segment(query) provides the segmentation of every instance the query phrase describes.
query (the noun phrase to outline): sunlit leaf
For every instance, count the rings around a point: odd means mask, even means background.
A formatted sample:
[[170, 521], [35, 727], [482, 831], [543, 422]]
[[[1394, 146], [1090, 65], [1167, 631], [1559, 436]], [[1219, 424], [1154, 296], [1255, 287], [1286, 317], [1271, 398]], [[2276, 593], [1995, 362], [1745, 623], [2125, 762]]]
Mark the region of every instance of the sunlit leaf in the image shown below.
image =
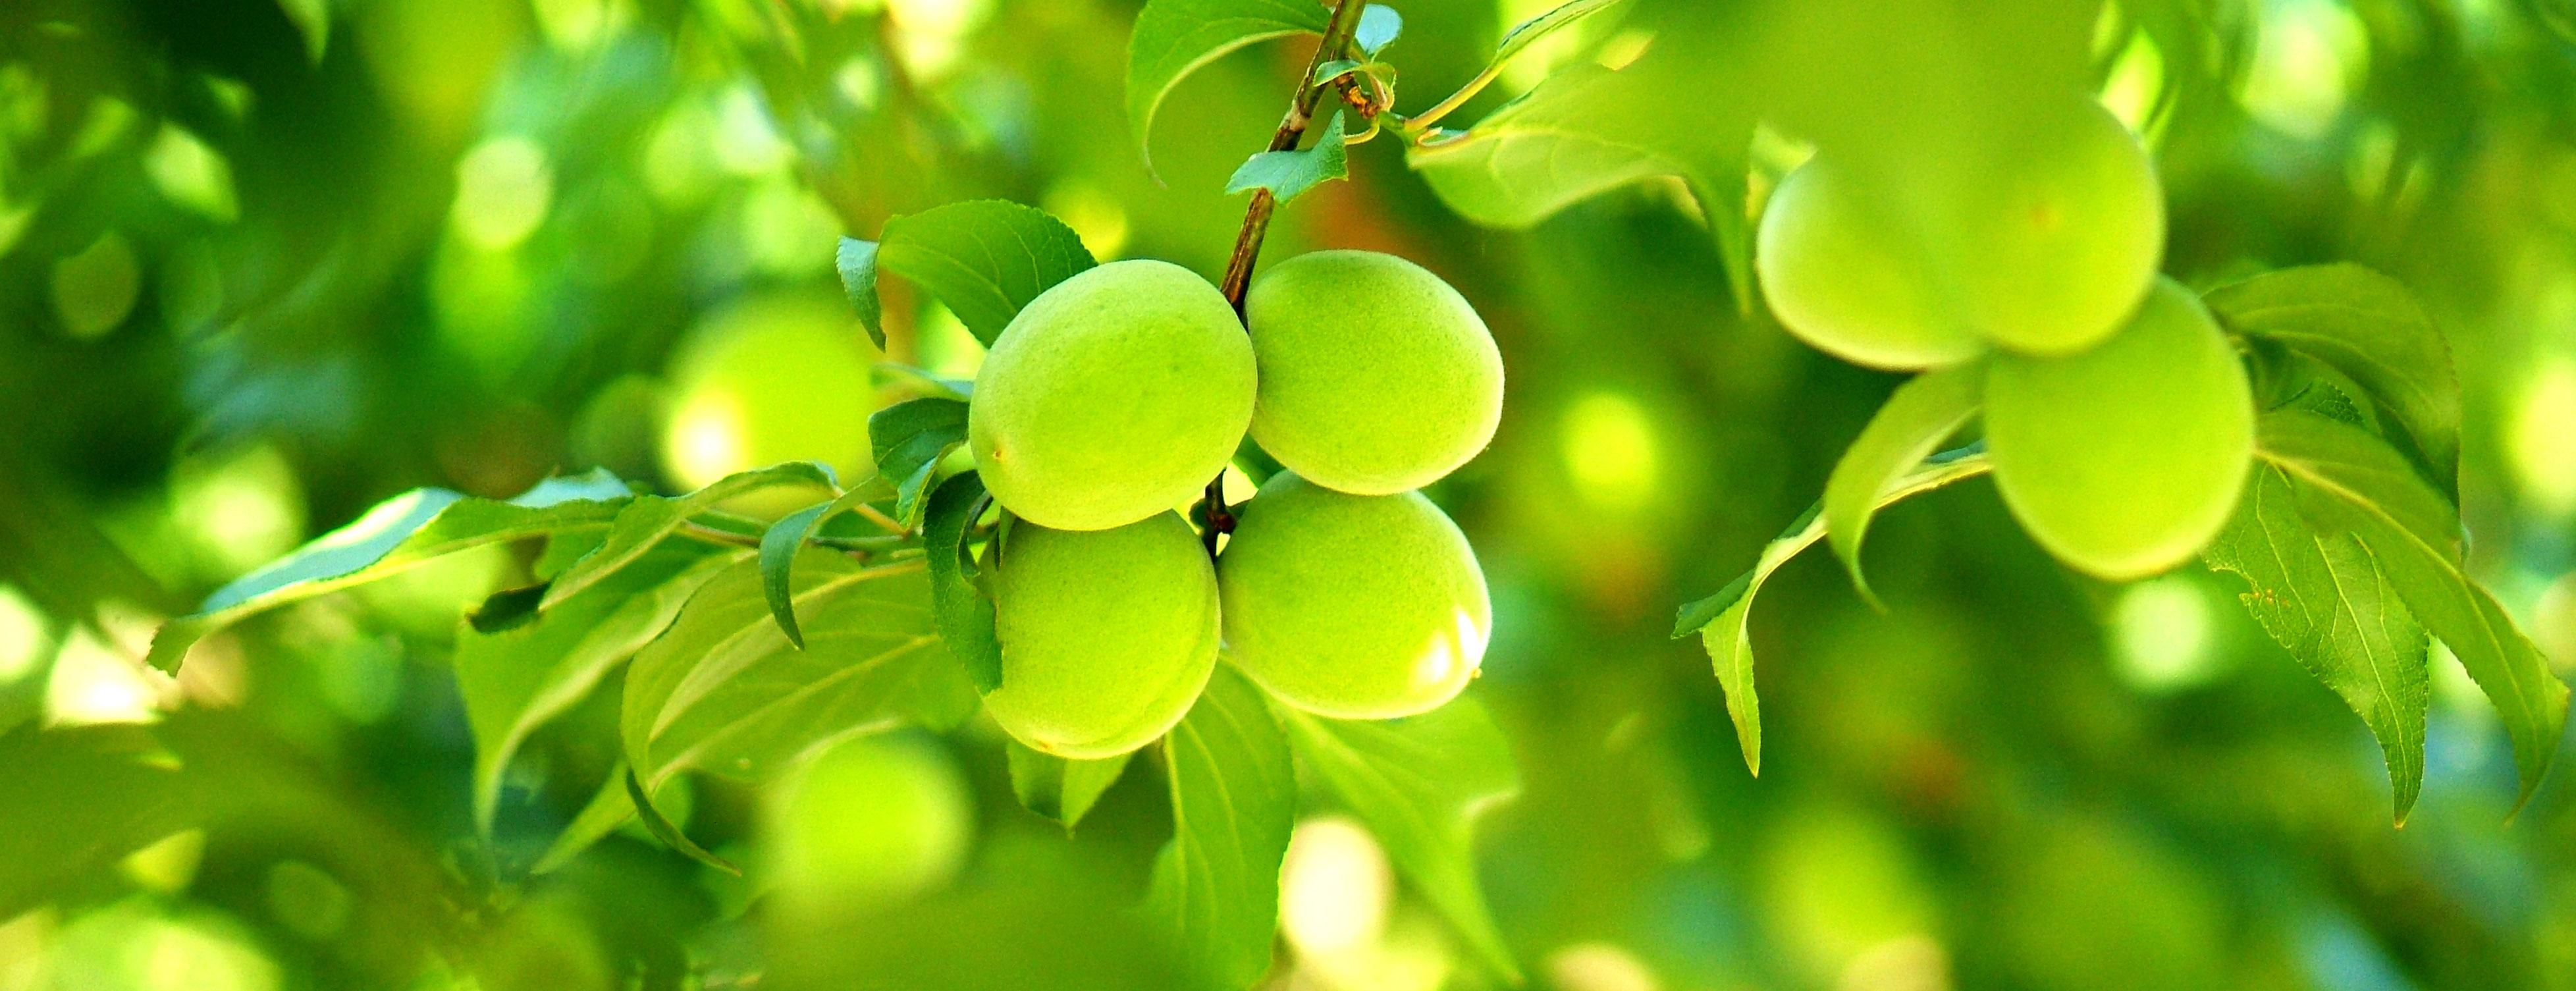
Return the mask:
[[1076, 233], [1059, 220], [1036, 208], [1002, 200], [978, 200], [947, 204], [886, 222], [879, 243], [843, 238], [836, 259], [844, 287], [872, 338], [882, 346], [881, 310], [876, 291], [880, 270], [898, 274], [939, 299], [982, 342], [989, 347], [1020, 309], [1052, 285], [1097, 264]]
[[1014, 794], [1027, 810], [1060, 823], [1071, 830], [1125, 771], [1132, 754], [1092, 760], [1074, 760], [1039, 752], [1013, 740], [1007, 743], [1007, 758]]
[[1139, 13], [1129, 43], [1125, 102], [1138, 153], [1151, 169], [1150, 137], [1156, 112], [1172, 88], [1185, 77], [1225, 54], [1261, 41], [1303, 33], [1321, 35], [1329, 24], [1329, 9], [1310, 0], [1150, 0]]
[[1303, 149], [1259, 152], [1250, 157], [1229, 179], [1226, 191], [1230, 195], [1268, 188], [1277, 200], [1283, 203], [1327, 180], [1348, 179], [1343, 114], [1337, 110], [1319, 133], [1316, 145]]
[[1882, 492], [1914, 469], [1973, 418], [1981, 405], [1984, 373], [1982, 364], [1968, 364], [1922, 374], [1898, 387], [1836, 464], [1826, 486], [1822, 516], [1828, 538], [1861, 595], [1874, 603], [1859, 558], [1863, 539]]
[[475, 499], [447, 489], [418, 488], [375, 506], [355, 521], [219, 589], [193, 614], [170, 621], [156, 636], [148, 655], [152, 666], [175, 672], [188, 647], [210, 632], [266, 609], [386, 577], [435, 558], [488, 544], [572, 531], [603, 530], [633, 498], [624, 483], [601, 470], [580, 476], [551, 479], [508, 501]]
[[2461, 396], [2447, 341], [2405, 287], [2389, 277], [2356, 265], [2339, 264], [2290, 269], [2266, 274], [2210, 291], [2204, 298], [2223, 323], [2241, 333], [2276, 340], [2329, 365], [2359, 383], [2405, 432], [2443, 494], [2456, 495]]
[[1363, 10], [1352, 36], [1353, 43], [1365, 54], [1373, 57], [1399, 37], [1403, 28], [1403, 20], [1399, 12], [1388, 6], [1370, 3]]
[[883, 498], [891, 492], [880, 476], [872, 476], [869, 480], [850, 489], [834, 499], [781, 518], [761, 536], [759, 552], [765, 597], [780, 628], [791, 644], [801, 649], [803, 640], [792, 602], [792, 569], [799, 553], [825, 521], [869, 501]]
[[2298, 512], [2293, 484], [2275, 467], [2257, 469], [2234, 518], [2202, 554], [2213, 568], [2243, 577], [2251, 588], [2240, 597], [2260, 625], [2304, 667], [2351, 706], [2379, 741], [2392, 784], [2396, 820], [2402, 825], [2419, 792], [2424, 771], [2425, 729], [2429, 692], [2427, 635], [2405, 608], [2373, 553], [2348, 534], [2316, 532]]
[[764, 488], [797, 484], [838, 488], [830, 468], [814, 462], [790, 462], [733, 474], [680, 497], [637, 496], [618, 512], [605, 541], [552, 581], [540, 605], [550, 609], [632, 563], [690, 521], [691, 516], [713, 509], [728, 499]]
[[845, 236], [839, 240], [836, 250], [835, 264], [847, 298], [860, 317], [864, 328], [879, 351], [886, 350], [887, 341], [882, 325], [882, 307], [877, 288], [879, 243]]
[[1155, 861], [1148, 904], [1151, 915], [1172, 932], [1189, 965], [1211, 985], [1248, 988], [1270, 969], [1279, 900], [1279, 873], [1290, 835], [1296, 803], [1296, 784], [1287, 744], [1261, 693], [1240, 675], [1221, 663], [1201, 697], [1165, 740], [1175, 834]]
[[143, 731], [126, 725], [40, 731], [30, 726], [0, 737], [0, 836], [7, 836], [6, 856], [0, 856], [0, 916], [13, 917], [56, 896], [62, 883], [111, 863], [134, 850], [196, 822], [201, 812], [195, 786]]
[[1517, 794], [1521, 784], [1509, 742], [1477, 701], [1462, 697], [1429, 713], [1399, 720], [1355, 721], [1325, 719], [1282, 706], [1275, 710], [1294, 751], [1381, 843], [1392, 863], [1449, 922], [1484, 965], [1507, 981], [1518, 984], [1522, 974], [1491, 918], [1476, 873], [1473, 846], [1474, 821], [1486, 809]]

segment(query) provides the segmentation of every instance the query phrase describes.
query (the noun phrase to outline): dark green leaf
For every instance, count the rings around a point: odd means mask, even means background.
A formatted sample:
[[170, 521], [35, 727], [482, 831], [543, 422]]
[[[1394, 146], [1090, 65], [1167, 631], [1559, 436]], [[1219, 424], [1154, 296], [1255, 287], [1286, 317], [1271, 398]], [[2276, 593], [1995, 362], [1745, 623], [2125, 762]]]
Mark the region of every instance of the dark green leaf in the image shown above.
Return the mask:
[[191, 783], [142, 730], [129, 726], [100, 726], [40, 731], [29, 727], [0, 736], [0, 834], [7, 839], [7, 856], [0, 856], [0, 917], [13, 917], [56, 896], [60, 884], [112, 863], [130, 852], [194, 823], [202, 810]]
[[2467, 575], [2460, 557], [2457, 520], [2449, 503], [2384, 441], [2357, 428], [2311, 414], [2289, 411], [2267, 414], [2259, 423], [2260, 456], [2297, 484], [2300, 505], [2311, 524], [2328, 533], [2351, 533], [2373, 554], [2388, 583], [2420, 623], [2450, 649], [2496, 707], [2513, 746], [2521, 784], [2516, 806], [2528, 801], [2554, 758], [2567, 713], [2569, 689], [2553, 675], [2544, 653], [2518, 629], [2499, 603]]
[[1473, 853], [1473, 823], [1484, 810], [1518, 793], [1521, 783], [1508, 741], [1480, 704], [1463, 697], [1427, 714], [1389, 721], [1343, 721], [1313, 716], [1282, 706], [1275, 710], [1296, 754], [1376, 836], [1397, 868], [1441, 914], [1489, 969], [1509, 983], [1519, 984], [1522, 974], [1492, 920], [1477, 878]]
[[697, 844], [663, 815], [646, 794], [640, 781], [630, 767], [623, 778], [630, 806], [652, 836], [667, 846], [703, 863], [738, 877], [742, 872], [737, 866]]
[[2314, 357], [2356, 380], [2405, 432], [2444, 495], [2456, 494], [2461, 395], [2449, 348], [2440, 331], [2401, 283], [2357, 265], [2337, 264], [2283, 270], [2215, 289], [2205, 299], [2222, 322], [2241, 333], [2275, 340]]
[[878, 243], [844, 236], [840, 239], [836, 252], [836, 267], [847, 297], [860, 317], [864, 328], [879, 351], [886, 350], [887, 342], [882, 326], [882, 311], [877, 286], [878, 279], [877, 266], [880, 247]]
[[1881, 493], [1912, 470], [1973, 418], [1982, 404], [1983, 365], [1969, 364], [1926, 373], [1905, 383], [1894, 392], [1836, 464], [1826, 486], [1822, 516], [1827, 536], [1861, 595], [1876, 604], [1865, 579], [1860, 558], [1862, 542]]
[[[843, 282], [856, 300], [863, 285], [872, 301], [878, 268], [898, 274], [941, 300], [978, 339], [990, 346], [1021, 308], [1053, 285], [1096, 264], [1076, 233], [1046, 212], [1001, 199], [952, 203], [888, 221], [871, 257], [854, 259], [846, 241], [842, 254]], [[858, 310], [872, 337], [883, 340], [876, 306], [863, 304]], [[853, 260], [875, 263], [854, 276]]]
[[930, 496], [924, 522], [923, 544], [928, 564], [933, 605], [939, 631], [947, 650], [960, 662], [979, 692], [990, 693], [1002, 685], [1002, 657], [995, 629], [996, 606], [975, 581], [978, 571], [966, 536], [985, 503], [985, 490], [978, 475], [969, 471], [948, 479]]
[[501, 632], [483, 632], [470, 625], [459, 633], [454, 658], [455, 674], [476, 749], [472, 788], [473, 807], [477, 828], [489, 832], [507, 764], [528, 733], [582, 699], [615, 664], [625, 661], [662, 632], [701, 585], [745, 556], [740, 552], [711, 553], [708, 547], [669, 543], [644, 556], [629, 567], [526, 623]]
[[758, 562], [741, 562], [714, 578], [693, 597], [669, 630], [636, 657], [628, 674], [621, 723], [626, 757], [647, 788], [654, 791], [683, 771], [702, 770], [740, 779], [761, 779], [815, 746], [856, 733], [911, 722], [944, 729], [972, 716], [977, 700], [972, 687], [937, 646], [920, 563], [908, 562], [863, 568], [842, 555], [808, 547], [796, 564], [794, 608], [802, 618], [806, 647], [801, 651], [788, 643], [767, 609]]
[[2348, 534], [2316, 532], [2297, 510], [2295, 487], [2278, 469], [2268, 465], [2257, 468], [2236, 514], [2203, 554], [2212, 567], [2245, 578], [2251, 589], [2240, 597], [2257, 621], [2307, 669], [2358, 713], [2380, 744], [2392, 783], [2396, 820], [2402, 825], [2419, 793], [2423, 774], [2426, 714], [2429, 695], [2427, 636], [2399, 599], [2373, 553]]
[[1130, 39], [1125, 102], [1139, 155], [1151, 169], [1150, 138], [1153, 121], [1163, 100], [1180, 80], [1215, 59], [1252, 43], [1303, 33], [1321, 35], [1330, 22], [1328, 9], [1310, 0], [1150, 0], [1139, 13]]
[[799, 552], [823, 522], [864, 502], [883, 497], [887, 489], [879, 475], [832, 500], [783, 517], [761, 536], [759, 555], [765, 596], [777, 624], [790, 643], [802, 650], [803, 640], [792, 602], [792, 569]]
[[922, 398], [899, 403], [873, 413], [869, 421], [871, 444], [880, 474], [895, 484], [895, 519], [908, 526], [918, 521], [922, 504], [939, 461], [967, 439], [968, 403], [940, 398]]
[[1373, 57], [1399, 37], [1403, 28], [1403, 21], [1398, 11], [1385, 5], [1369, 4], [1362, 11], [1352, 37], [1354, 44], [1364, 53]]
[[[1749, 609], [1762, 584], [1783, 564], [1825, 536], [1821, 503], [1805, 512], [1788, 530], [1765, 546], [1754, 568], [1732, 581], [1716, 594], [1681, 606], [1673, 633], [1676, 638], [1700, 632], [1721, 685], [1749, 770], [1759, 776], [1761, 730], [1749, 633]], [[1881, 508], [1914, 495], [1990, 471], [1991, 462], [1974, 447], [1939, 455], [1883, 489], [1875, 505]]]
[[732, 474], [694, 492], [678, 497], [638, 496], [618, 512], [605, 541], [551, 582], [540, 608], [552, 608], [632, 563], [688, 522], [689, 517], [715, 508], [721, 502], [761, 488], [799, 484], [838, 488], [830, 468], [813, 462], [791, 462]]
[[613, 832], [637, 813], [627, 785], [629, 774], [628, 765], [621, 759], [615, 763], [608, 777], [590, 800], [549, 846], [530, 869], [533, 874], [549, 873], [560, 868]]
[[508, 501], [470, 498], [448, 489], [419, 488], [377, 505], [355, 521], [217, 590], [196, 613], [168, 622], [153, 641], [148, 658], [153, 667], [175, 672], [188, 647], [206, 634], [259, 611], [386, 577], [440, 556], [488, 544], [570, 531], [603, 530], [632, 498], [624, 483], [600, 470], [581, 476], [551, 479]]
[[1351, 59], [1334, 59], [1318, 65], [1312, 80], [1315, 85], [1324, 85], [1351, 73], [1362, 70], [1367, 63]]
[[1264, 188], [1271, 190], [1277, 200], [1283, 203], [1323, 182], [1348, 178], [1343, 113], [1337, 110], [1319, 134], [1316, 144], [1310, 148], [1281, 151], [1266, 151], [1254, 154], [1229, 178], [1226, 193], [1237, 194]]
[[1190, 966], [1209, 984], [1230, 988], [1250, 987], [1270, 969], [1279, 898], [1279, 873], [1290, 835], [1296, 803], [1295, 777], [1287, 744], [1260, 691], [1222, 663], [1199, 700], [1165, 740], [1175, 835], [1157, 857], [1152, 876], [1148, 910], [1173, 933]]
[[1039, 752], [1013, 740], [1007, 743], [1008, 764], [1014, 792], [1023, 806], [1036, 814], [1058, 822], [1071, 830], [1123, 773], [1132, 754], [1094, 760], [1073, 760]]

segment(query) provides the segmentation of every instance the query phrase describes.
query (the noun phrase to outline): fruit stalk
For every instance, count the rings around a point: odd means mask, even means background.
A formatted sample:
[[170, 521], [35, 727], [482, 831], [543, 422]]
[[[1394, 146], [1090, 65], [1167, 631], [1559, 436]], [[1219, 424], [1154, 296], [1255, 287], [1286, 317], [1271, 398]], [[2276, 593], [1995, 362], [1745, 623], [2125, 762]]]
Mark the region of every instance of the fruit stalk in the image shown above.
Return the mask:
[[[1265, 150], [1290, 151], [1298, 145], [1325, 91], [1337, 85], [1347, 85], [1347, 75], [1340, 80], [1319, 83], [1315, 80], [1319, 67], [1349, 46], [1364, 0], [1335, 0], [1324, 34], [1299, 80], [1291, 106]], [[1276, 205], [1272, 191], [1265, 188], [1255, 190], [1219, 287], [1240, 320], [1250, 279]], [[1203, 543], [1212, 557], [1220, 535], [1232, 531], [1234, 520], [1223, 498], [1223, 471], [1209, 482], [1205, 493]]]

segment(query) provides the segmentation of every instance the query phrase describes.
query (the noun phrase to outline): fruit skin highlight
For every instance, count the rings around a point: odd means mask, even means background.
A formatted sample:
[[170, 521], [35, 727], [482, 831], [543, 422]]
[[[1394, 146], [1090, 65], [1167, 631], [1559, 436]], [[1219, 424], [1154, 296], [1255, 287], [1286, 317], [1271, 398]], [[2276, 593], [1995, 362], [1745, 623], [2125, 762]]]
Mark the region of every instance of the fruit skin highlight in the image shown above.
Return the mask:
[[2151, 158], [2135, 136], [2096, 101], [2082, 97], [2026, 126], [2019, 138], [1999, 140], [1989, 151], [1988, 167], [1950, 186], [1957, 199], [1932, 205], [1931, 245], [1936, 257], [1957, 258], [1968, 323], [2002, 349], [2037, 355], [2065, 355], [2088, 349], [2123, 328], [2156, 277], [2167, 231], [2163, 192]]
[[1484, 450], [1499, 424], [1504, 386], [1502, 359], [1485, 324], [1460, 293], [1429, 271], [1392, 254], [1334, 249], [1301, 255], [1273, 267], [1249, 289], [1244, 313], [1261, 372], [1250, 435], [1272, 456], [1313, 483], [1344, 492], [1375, 496], [1410, 491], [1445, 476]]
[[985, 485], [996, 499], [1021, 518], [1058, 530], [1100, 530], [1135, 523], [1188, 500], [1231, 459], [1252, 417], [1256, 378], [1253, 351], [1228, 301], [1208, 282], [1186, 269], [1160, 261], [1132, 260], [1100, 265], [1057, 284], [1022, 309], [997, 339], [977, 377], [969, 418], [969, 440]]
[[1002, 654], [1002, 686], [984, 697], [985, 707], [1006, 732], [1033, 749], [1072, 759], [1104, 758], [1132, 751], [1161, 736], [1182, 718], [1213, 672], [1219, 638], [1219, 601], [1215, 573], [1195, 533], [1177, 514], [1166, 513], [1113, 529], [1083, 532], [1054, 530], [1019, 520], [1007, 533], [995, 575], [996, 631]]
[[1821, 156], [1788, 173], [1769, 200], [1756, 235], [1755, 265], [1767, 303], [1785, 328], [1810, 346], [1855, 363], [1889, 370], [1914, 370], [1947, 366], [1976, 356], [1986, 344], [1936, 289], [1934, 270], [1916, 237], [1870, 184], [1854, 171]]
[[1467, 539], [1445, 515], [1417, 492], [1369, 497], [1336, 492], [1284, 471], [1267, 482], [1245, 508], [1217, 565], [1227, 659], [1280, 699], [1307, 711], [1334, 718], [1379, 719], [1427, 713], [1454, 698], [1475, 675], [1490, 634], [1490, 604], [1486, 583]]
[[2170, 280], [2159, 280], [2129, 326], [2090, 352], [2054, 359], [1998, 355], [1988, 371], [1984, 420], [1997, 486], [2010, 509], [2039, 543], [2067, 564], [2107, 580], [2143, 578], [2182, 563], [2208, 543], [2233, 512], [2252, 464], [2254, 412], [2248, 376], [2234, 349], [2196, 295]]

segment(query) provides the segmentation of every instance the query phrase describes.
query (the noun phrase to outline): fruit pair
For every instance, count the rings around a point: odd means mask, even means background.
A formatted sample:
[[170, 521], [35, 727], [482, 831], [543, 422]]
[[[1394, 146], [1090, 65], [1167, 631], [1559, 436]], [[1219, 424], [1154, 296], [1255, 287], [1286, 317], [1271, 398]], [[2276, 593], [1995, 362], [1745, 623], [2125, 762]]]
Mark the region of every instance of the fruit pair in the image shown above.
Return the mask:
[[[1336, 250], [1292, 258], [1258, 281], [1246, 301], [1250, 340], [1220, 293], [1187, 270], [1155, 261], [1113, 262], [1067, 280], [1030, 303], [997, 341], [977, 381], [968, 430], [988, 490], [1018, 518], [991, 563], [1004, 682], [985, 702], [998, 723], [1030, 747], [1077, 759], [1121, 754], [1160, 736], [1184, 714], [1210, 675], [1219, 650], [1285, 701], [1332, 717], [1383, 718], [1430, 710], [1454, 696], [1480, 663], [1490, 617], [1484, 582], [1463, 534], [1413, 488], [1444, 476], [1487, 444], [1499, 419], [1502, 369], [1489, 335], [1468, 304], [1436, 276], [1393, 256]], [[1288, 468], [1246, 505], [1223, 559], [1212, 565], [1192, 529], [1167, 507], [1187, 501], [1227, 463], [1246, 430]]]
[[1887, 155], [1842, 159], [1825, 152], [1784, 179], [1762, 221], [1756, 255], [1767, 297], [1783, 324], [1804, 341], [1858, 363], [1892, 369], [1938, 368], [1981, 359], [1985, 429], [1998, 487], [2015, 515], [2042, 546], [2078, 569], [2115, 581], [2143, 577], [2184, 562], [2212, 538], [2231, 514], [2251, 465], [2252, 401], [2248, 378], [2229, 341], [2194, 294], [2155, 274], [2165, 233], [2161, 191], [2144, 149], [2116, 120], [2089, 99], [2054, 116], [2042, 115], [1961, 161], [1925, 161], [1919, 183]]

